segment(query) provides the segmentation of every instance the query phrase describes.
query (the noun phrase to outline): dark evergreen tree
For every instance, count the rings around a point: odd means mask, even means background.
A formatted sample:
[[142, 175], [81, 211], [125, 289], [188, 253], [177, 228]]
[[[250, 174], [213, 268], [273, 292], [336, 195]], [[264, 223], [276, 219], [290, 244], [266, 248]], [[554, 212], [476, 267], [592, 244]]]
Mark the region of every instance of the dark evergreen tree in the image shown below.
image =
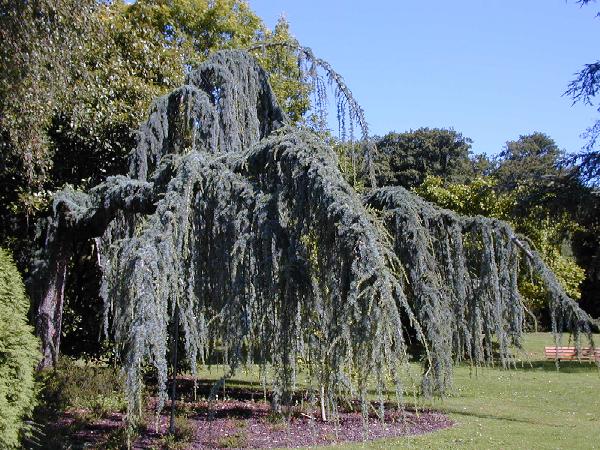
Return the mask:
[[[579, 220], [585, 230], [575, 236], [575, 245], [578, 258], [586, 269], [586, 278], [582, 287], [582, 300], [588, 310], [600, 313], [600, 195], [597, 190], [600, 183], [600, 153], [598, 146], [600, 135], [600, 118], [586, 130], [587, 144], [581, 152], [573, 156], [573, 160], [577, 162], [577, 173], [579, 180], [589, 185], [593, 189], [578, 202], [581, 207], [582, 213]], [[596, 61], [584, 65], [583, 69], [575, 74], [575, 78], [570, 84], [565, 94], [571, 97], [574, 103], [580, 102], [596, 108], [600, 114], [600, 104], [597, 100], [597, 96], [600, 91], [600, 61]], [[581, 6], [595, 3], [595, 0], [577, 0]], [[600, 19], [600, 12], [595, 15]]]
[[377, 180], [379, 185], [395, 185], [410, 188], [420, 185], [427, 176], [439, 176], [449, 181], [462, 181], [466, 178], [473, 175], [473, 169], [469, 156], [472, 141], [451, 129], [422, 128], [402, 133], [391, 132], [375, 142], [378, 149], [378, 169]]

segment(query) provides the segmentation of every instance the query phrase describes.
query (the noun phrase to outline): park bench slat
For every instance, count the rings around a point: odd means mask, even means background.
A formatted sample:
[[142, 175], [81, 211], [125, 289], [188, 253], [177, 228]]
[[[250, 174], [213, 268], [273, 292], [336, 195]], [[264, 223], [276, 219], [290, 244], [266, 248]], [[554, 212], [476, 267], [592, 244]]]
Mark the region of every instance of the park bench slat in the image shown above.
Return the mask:
[[545, 355], [547, 359], [579, 360], [595, 360], [600, 361], [600, 349], [588, 348], [581, 348], [578, 355], [576, 347], [561, 347], [547, 346], [545, 349]]

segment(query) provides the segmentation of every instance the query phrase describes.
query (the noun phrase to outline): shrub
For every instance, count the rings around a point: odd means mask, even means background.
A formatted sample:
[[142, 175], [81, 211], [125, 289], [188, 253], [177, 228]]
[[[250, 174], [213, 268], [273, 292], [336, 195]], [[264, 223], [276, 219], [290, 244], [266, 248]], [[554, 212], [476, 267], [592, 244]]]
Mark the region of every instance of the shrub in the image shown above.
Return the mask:
[[243, 432], [239, 432], [237, 433], [219, 438], [217, 442], [217, 448], [245, 448], [248, 444], [247, 439], [247, 435]]
[[28, 429], [23, 420], [31, 414], [36, 403], [37, 388], [34, 379], [35, 367], [40, 358], [38, 341], [33, 334], [33, 328], [27, 324], [27, 315], [29, 303], [26, 297], [21, 276], [16, 267], [11, 255], [5, 250], [0, 248], [0, 448], [16, 448], [20, 446], [20, 435]]
[[163, 437], [160, 442], [160, 448], [167, 450], [181, 450], [189, 447], [189, 444], [194, 440], [195, 430], [186, 415], [179, 415], [175, 417], [175, 434], [168, 434]]
[[113, 412], [125, 411], [126, 405], [122, 390], [123, 382], [121, 373], [118, 369], [98, 364], [86, 364], [67, 357], [61, 357], [56, 367], [45, 371], [43, 375], [44, 382], [43, 401], [46, 407], [56, 411], [64, 410], [71, 407], [86, 410], [90, 420], [99, 419]]

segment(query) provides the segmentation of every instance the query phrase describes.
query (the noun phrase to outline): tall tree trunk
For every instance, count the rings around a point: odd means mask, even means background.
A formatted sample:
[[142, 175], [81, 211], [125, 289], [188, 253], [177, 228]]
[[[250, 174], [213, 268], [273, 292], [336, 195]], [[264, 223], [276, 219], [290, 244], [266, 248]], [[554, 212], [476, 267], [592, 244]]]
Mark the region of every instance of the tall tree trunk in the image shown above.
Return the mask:
[[41, 341], [42, 358], [38, 366], [38, 370], [56, 365], [60, 351], [61, 329], [66, 278], [66, 272], [69, 255], [63, 246], [56, 246], [54, 250], [50, 252], [52, 256], [43, 277], [36, 281], [41, 284], [36, 289], [39, 293], [39, 300], [36, 318], [36, 333]]

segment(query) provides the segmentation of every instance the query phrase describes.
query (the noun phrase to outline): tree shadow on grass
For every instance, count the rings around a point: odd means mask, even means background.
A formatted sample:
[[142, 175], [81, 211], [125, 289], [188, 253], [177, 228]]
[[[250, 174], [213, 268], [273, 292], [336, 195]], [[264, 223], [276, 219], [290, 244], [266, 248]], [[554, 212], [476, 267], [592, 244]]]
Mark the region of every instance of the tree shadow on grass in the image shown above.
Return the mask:
[[511, 417], [495, 414], [484, 413], [473, 411], [464, 410], [446, 407], [441, 410], [446, 414], [454, 414], [463, 416], [474, 417], [482, 419], [486, 419], [499, 420], [511, 422], [532, 424], [537, 425], [546, 425], [550, 426], [550, 424], [543, 422], [530, 419], [523, 419], [519, 418]]

